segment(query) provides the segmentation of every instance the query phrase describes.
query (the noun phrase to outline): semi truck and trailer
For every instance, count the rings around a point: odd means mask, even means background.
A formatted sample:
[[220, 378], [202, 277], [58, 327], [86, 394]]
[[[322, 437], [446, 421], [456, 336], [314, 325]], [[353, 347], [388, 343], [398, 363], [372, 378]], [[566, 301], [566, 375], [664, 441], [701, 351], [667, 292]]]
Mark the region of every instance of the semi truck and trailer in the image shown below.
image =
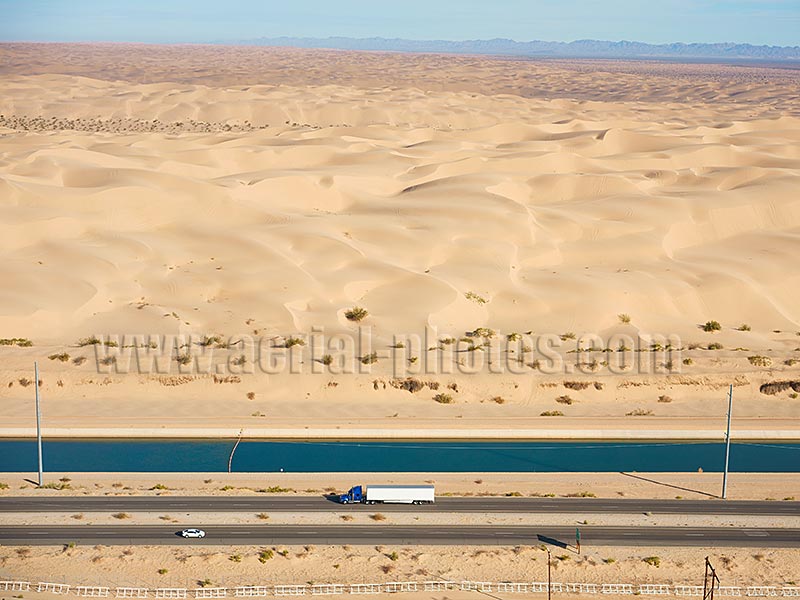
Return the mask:
[[371, 485], [365, 486], [359, 485], [353, 487], [346, 493], [338, 497], [340, 503], [345, 504], [357, 503], [372, 504], [380, 503], [409, 504], [434, 504], [434, 485]]

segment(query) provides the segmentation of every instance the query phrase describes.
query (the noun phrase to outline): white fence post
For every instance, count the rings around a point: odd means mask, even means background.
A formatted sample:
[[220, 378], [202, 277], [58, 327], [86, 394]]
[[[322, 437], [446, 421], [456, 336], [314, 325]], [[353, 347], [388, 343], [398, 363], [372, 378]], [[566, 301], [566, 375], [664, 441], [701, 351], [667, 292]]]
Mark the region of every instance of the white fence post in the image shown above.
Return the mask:
[[92, 586], [76, 586], [75, 591], [75, 595], [83, 597], [108, 597], [110, 593], [110, 588], [106, 587]]
[[271, 588], [268, 586], [239, 586], [234, 589], [234, 595], [237, 597], [265, 597], [271, 594]]
[[71, 586], [66, 584], [62, 584], [43, 582], [38, 582], [36, 592], [49, 592], [55, 594], [65, 594], [69, 593]]
[[142, 599], [148, 597], [148, 588], [117, 587], [115, 593], [115, 598], [131, 598]]
[[687, 585], [673, 585], [675, 595], [680, 596], [703, 596], [703, 586]]
[[638, 587], [638, 593], [642, 595], [669, 595], [671, 592], [670, 586], [661, 584], [640, 584]]
[[30, 582], [14, 581], [0, 581], [0, 590], [9, 591], [30, 591]]
[[156, 588], [154, 591], [155, 598], [160, 599], [183, 599], [187, 597], [187, 589], [183, 588]]
[[800, 587], [781, 587], [781, 596], [788, 596], [795, 597], [800, 596]]
[[307, 590], [307, 585], [275, 585], [273, 589], [274, 589], [274, 595], [279, 596], [294, 596], [305, 595]]
[[222, 598], [227, 596], [227, 588], [223, 588], [219, 587], [214, 588], [208, 587], [210, 588], [198, 588], [194, 590], [194, 598]]
[[775, 586], [750, 586], [746, 588], [746, 596], [766, 597], [769, 596], [778, 596], [778, 588]]

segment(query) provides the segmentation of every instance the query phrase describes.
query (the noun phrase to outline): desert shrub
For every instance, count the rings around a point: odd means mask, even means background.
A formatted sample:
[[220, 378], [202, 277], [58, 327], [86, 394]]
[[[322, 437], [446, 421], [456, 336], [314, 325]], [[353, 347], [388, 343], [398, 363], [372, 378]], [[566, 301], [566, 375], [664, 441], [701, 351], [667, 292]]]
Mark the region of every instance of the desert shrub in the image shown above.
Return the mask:
[[506, 492], [505, 495], [507, 497], [522, 497], [523, 495], [521, 492], [517, 491]]
[[496, 403], [497, 404], [503, 404], [507, 401], [502, 397], [500, 396], [496, 396], [492, 398], [491, 401]]
[[751, 331], [751, 328], [749, 324], [743, 323], [736, 329], [739, 331], [746, 332]]
[[158, 574], [163, 575], [164, 575], [168, 573], [168, 569], [164, 568], [159, 568], [157, 571]]
[[26, 387], [30, 386], [33, 382], [33, 381], [27, 378], [21, 378], [17, 381], [22, 387]]
[[256, 394], [255, 393], [251, 391], [246, 394], [246, 396], [248, 400], [253, 400], [256, 398]]
[[156, 484], [150, 488], [151, 492], [153, 490], [166, 490], [170, 489], [165, 485], [160, 483]]
[[565, 495], [565, 497], [572, 498], [594, 498], [597, 496], [593, 492], [585, 491], [569, 493]]
[[333, 359], [332, 355], [328, 354], [326, 354], [321, 357], [320, 361], [322, 364], [327, 366], [332, 364], [333, 363]]
[[242, 562], [242, 555], [238, 553], [229, 556], [229, 560], [233, 562], [238, 563]]
[[83, 356], [80, 356], [73, 359], [72, 362], [74, 365], [79, 366], [86, 362], [87, 358]]
[[620, 323], [624, 324], [628, 324], [631, 322], [631, 318], [628, 314], [622, 313], [618, 315], [618, 316]]
[[658, 402], [663, 403], [668, 403], [672, 402], [672, 398], [670, 396], [666, 395], [660, 395], [658, 399]]
[[198, 586], [202, 588], [209, 587], [211, 587], [213, 584], [210, 578], [206, 578], [203, 580], [199, 580], [197, 583]]
[[186, 353], [176, 355], [175, 359], [178, 364], [182, 365], [186, 365], [190, 364], [192, 360], [192, 357], [188, 352]]
[[521, 334], [514, 332], [509, 334], [506, 337], [508, 341], [513, 342], [519, 341], [521, 338]]
[[762, 367], [770, 367], [772, 364], [772, 359], [765, 356], [756, 355], [748, 357], [748, 360], [752, 365]]
[[49, 355], [48, 358], [51, 360], [57, 360], [61, 362], [68, 362], [71, 356], [67, 353], [63, 352], [64, 353], [57, 353]]
[[797, 399], [798, 397], [798, 393], [793, 392], [789, 394], [789, 398], [793, 399]]
[[659, 567], [661, 561], [660, 557], [656, 556], [651, 556], [643, 559], [643, 563], [644, 562], [652, 566]]
[[381, 513], [376, 513], [369, 516], [371, 517], [369, 518], [375, 521], [382, 521], [386, 520], [386, 516]]
[[797, 359], [791, 358], [786, 360], [785, 359], [784, 364], [787, 366], [793, 366], [796, 364], [800, 363], [800, 359]]
[[710, 350], [722, 350], [724, 346], [720, 343], [715, 343], [717, 342], [708, 344], [707, 349]]
[[22, 338], [2, 338], [0, 341], [0, 346], [7, 346], [30, 347], [33, 345], [30, 339]]
[[614, 564], [616, 561], [616, 559], [612, 557], [607, 558], [603, 559], [603, 562], [607, 564]]
[[218, 335], [211, 336], [205, 336], [199, 343], [200, 346], [207, 347], [216, 344], [218, 345], [222, 343], [222, 338]]
[[411, 364], [416, 364], [418, 360], [418, 358], [417, 356], [413, 356], [409, 358], [408, 361]]
[[556, 398], [556, 402], [562, 404], [568, 405], [572, 405], [575, 401], [569, 396], [567, 395], [563, 395]]
[[469, 291], [465, 293], [465, 297], [470, 300], [482, 305], [487, 303], [486, 299], [474, 292]]
[[721, 325], [718, 321], [714, 320], [710, 320], [701, 326], [701, 329], [706, 332], [714, 332], [719, 331], [722, 329]]
[[399, 558], [398, 552], [394, 551], [387, 555], [387, 556], [390, 560], [395, 561], [397, 561]]
[[273, 493], [288, 493], [294, 491], [290, 488], [285, 488], [278, 486], [271, 486], [264, 489], [259, 490], [260, 492]]
[[444, 338], [440, 339], [440, 344], [445, 345], [450, 345], [454, 344], [457, 340], [456, 339], [451, 337], [446, 337], [448, 338]]
[[647, 410], [639, 408], [636, 409], [630, 412], [626, 413], [626, 416], [652, 416], [653, 414], [652, 410]]
[[541, 413], [540, 412], [540, 416], [548, 417], [555, 416], [564, 416], [563, 412], [556, 410], [552, 410], [554, 411], [545, 411]]
[[231, 360], [232, 365], [237, 366], [242, 366], [246, 364], [247, 360], [246, 356], [242, 355], [241, 355]]
[[0, 482], [0, 490], [10, 489], [8, 484], [4, 482]]
[[478, 327], [468, 334], [468, 338], [462, 338], [462, 341], [466, 341], [470, 342], [473, 341], [469, 339], [469, 337], [491, 338], [495, 336], [496, 332], [489, 328], [482, 327]]
[[573, 332], [567, 332], [559, 336], [562, 341], [572, 340], [576, 339], [576, 334]]
[[262, 513], [264, 512], [256, 514], [256, 517], [261, 520], [267, 520], [269, 519], [269, 515], [266, 513]]
[[99, 363], [106, 366], [109, 366], [117, 363], [117, 356], [107, 356], [101, 359], [100, 359]]
[[565, 388], [574, 390], [578, 391], [583, 390], [589, 388], [592, 384], [588, 382], [566, 381], [562, 384]]
[[121, 520], [130, 518], [130, 516], [128, 513], [120, 512], [112, 515], [113, 518]]
[[693, 359], [691, 358], [686, 358], [682, 360], [683, 364], [687, 366], [691, 366], [693, 363]]
[[421, 390], [425, 387], [425, 383], [416, 378], [408, 377], [404, 379], [396, 378], [392, 379], [389, 383], [393, 388], [415, 393]]
[[83, 338], [79, 339], [75, 344], [79, 347], [83, 347], [93, 345], [97, 345], [102, 343], [100, 339], [95, 336], [89, 336], [91, 337]]
[[258, 560], [263, 564], [269, 560], [273, 558], [274, 554], [271, 549], [265, 549], [260, 552], [258, 556]]
[[284, 342], [283, 347], [287, 348], [291, 348], [295, 346], [305, 346], [305, 339], [293, 337], [289, 336], [291, 337], [286, 338]]
[[39, 489], [52, 489], [61, 491], [62, 490], [67, 490], [72, 489], [70, 484], [66, 482], [50, 482], [44, 485]]
[[359, 322], [368, 316], [368, 312], [366, 309], [356, 306], [344, 312], [347, 320]]
[[361, 357], [360, 361], [364, 364], [367, 365], [376, 363], [378, 360], [378, 356], [376, 352], [373, 352], [365, 356]]
[[443, 404], [449, 404], [453, 402], [453, 397], [448, 394], [440, 393], [435, 395], [433, 399], [438, 403]]

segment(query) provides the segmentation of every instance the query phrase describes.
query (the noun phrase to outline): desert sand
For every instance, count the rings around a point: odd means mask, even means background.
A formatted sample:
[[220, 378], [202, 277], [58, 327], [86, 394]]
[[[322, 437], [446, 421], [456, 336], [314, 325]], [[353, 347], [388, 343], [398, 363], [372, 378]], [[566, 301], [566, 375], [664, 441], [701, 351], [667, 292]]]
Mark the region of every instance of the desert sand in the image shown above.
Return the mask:
[[[536, 61], [253, 48], [2, 44], [0, 48], [0, 274], [7, 283], [0, 297], [0, 355], [0, 413], [3, 435], [31, 435], [32, 362], [40, 362], [47, 434], [100, 434], [122, 427], [141, 435], [164, 435], [166, 428], [226, 437], [244, 428], [248, 435], [375, 435], [392, 430], [446, 437], [448, 431], [492, 430], [492, 435], [614, 437], [719, 437], [724, 425], [727, 387], [735, 385], [734, 430], [749, 438], [798, 437], [800, 376], [800, 273], [796, 265], [800, 228], [800, 126], [797, 71], [767, 68], [598, 61]], [[345, 316], [356, 306], [369, 313], [358, 324]], [[79, 345], [96, 335], [118, 346]], [[720, 322], [719, 332], [700, 329], [707, 321]], [[288, 363], [269, 370], [274, 356]]]
[[[381, 435], [539, 437], [722, 437], [728, 385], [735, 386], [734, 438], [800, 438], [800, 273], [796, 266], [800, 237], [800, 85], [796, 71], [778, 68], [601, 61], [527, 61], [466, 57], [199, 46], [1, 44], [0, 54], [0, 339], [0, 436], [32, 435], [33, 360], [39, 361], [46, 435], [211, 435], [376, 436]], [[291, 548], [262, 565], [254, 548], [77, 548], [0, 548], [0, 575], [72, 583], [170, 585], [376, 581], [436, 578], [531, 581], [544, 578], [544, 553], [532, 548]], [[554, 560], [557, 581], [700, 582], [704, 555], [716, 562], [727, 584], [797, 585], [797, 551], [600, 548]], [[430, 475], [452, 493], [533, 493], [700, 497], [718, 492], [717, 475], [659, 475], [664, 485], [613, 475], [571, 474], [535, 478]], [[6, 493], [153, 493], [148, 478], [70, 475], [74, 490], [33, 490], [14, 476]], [[732, 478], [731, 497], [782, 498], [797, 494], [796, 476], [754, 475]], [[253, 476], [211, 477], [208, 486], [162, 475], [170, 493], [255, 493]], [[286, 488], [339, 487], [339, 480], [286, 475]], [[368, 312], [358, 323], [346, 316], [355, 306]], [[658, 568], [642, 559], [660, 556]]]

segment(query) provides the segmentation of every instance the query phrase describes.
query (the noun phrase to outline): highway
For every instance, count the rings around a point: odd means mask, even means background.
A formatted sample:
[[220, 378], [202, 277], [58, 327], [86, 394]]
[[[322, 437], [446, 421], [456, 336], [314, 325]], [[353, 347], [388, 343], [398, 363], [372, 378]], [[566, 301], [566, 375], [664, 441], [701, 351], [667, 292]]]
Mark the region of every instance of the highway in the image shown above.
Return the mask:
[[[511, 513], [632, 514], [649, 512], [653, 514], [758, 515], [800, 517], [800, 501], [742, 501], [650, 499], [538, 498], [498, 497], [462, 498], [439, 497], [434, 505], [380, 505], [381, 512]], [[115, 511], [138, 512], [284, 512], [374, 511], [376, 506], [354, 505], [339, 505], [321, 496], [238, 496], [224, 496], [186, 497], [176, 495], [143, 497], [122, 496], [22, 497], [0, 497], [0, 512], [104, 512]]]
[[[179, 537], [176, 525], [150, 525], [98, 526], [94, 525], [46, 526], [0, 526], [0, 545], [56, 545], [72, 543], [91, 545], [308, 545], [369, 545], [373, 544], [418, 545], [497, 545], [510, 546], [546, 543], [564, 547], [575, 540], [575, 526], [452, 526], [448, 525], [410, 526], [376, 524], [364, 525], [197, 525], [207, 533], [206, 538], [189, 540]], [[691, 527], [632, 527], [580, 526], [582, 546], [617, 546], [786, 547], [800, 547], [800, 529], [777, 528]]]

